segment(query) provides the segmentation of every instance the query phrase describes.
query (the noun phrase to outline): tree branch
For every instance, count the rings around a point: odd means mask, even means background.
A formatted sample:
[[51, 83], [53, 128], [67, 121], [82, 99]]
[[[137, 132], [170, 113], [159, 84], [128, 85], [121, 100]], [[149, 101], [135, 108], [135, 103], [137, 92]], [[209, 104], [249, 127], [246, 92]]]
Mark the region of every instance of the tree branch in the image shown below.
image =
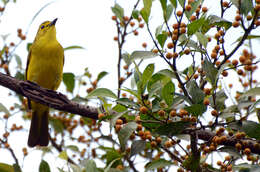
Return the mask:
[[65, 95], [55, 91], [43, 88], [36, 84], [32, 82], [19, 80], [7, 75], [0, 73], [0, 85], [1, 85], [12, 90], [21, 95], [31, 99], [32, 100], [38, 103], [40, 103], [46, 105], [50, 107], [58, 110], [67, 112], [77, 114], [81, 116], [90, 118], [94, 119], [98, 119], [98, 112], [97, 108], [80, 104], [75, 102], [70, 101]]

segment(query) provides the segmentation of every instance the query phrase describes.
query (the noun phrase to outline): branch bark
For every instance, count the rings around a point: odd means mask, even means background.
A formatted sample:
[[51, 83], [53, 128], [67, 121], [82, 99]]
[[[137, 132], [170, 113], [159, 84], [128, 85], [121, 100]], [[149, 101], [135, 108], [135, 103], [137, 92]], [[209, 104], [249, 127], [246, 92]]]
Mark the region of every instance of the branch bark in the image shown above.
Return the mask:
[[98, 112], [97, 108], [80, 104], [69, 100], [65, 95], [55, 91], [43, 88], [36, 84], [32, 82], [19, 80], [13, 77], [0, 73], [0, 85], [1, 85], [12, 90], [21, 95], [31, 99], [32, 100], [38, 103], [40, 103], [46, 105], [50, 107], [58, 110], [67, 112], [77, 114], [81, 116], [90, 118], [94, 119], [98, 119]]
[[[96, 119], [98, 118], [98, 111], [96, 107], [93, 107], [79, 104], [75, 102], [71, 101], [64, 95], [58, 92], [51, 90], [46, 89], [41, 87], [34, 83], [26, 81], [19, 80], [12, 77], [4, 74], [0, 72], [0, 85], [1, 85], [9, 89], [14, 91], [19, 94], [29, 98], [34, 101], [48, 106], [53, 108], [59, 110], [80, 115], [81, 116]], [[209, 141], [217, 134], [207, 129], [199, 129], [201, 130], [191, 131], [185, 130], [183, 134], [190, 134], [190, 132], [195, 132], [199, 140]], [[260, 154], [260, 145], [257, 141], [246, 139], [242, 140], [247, 144], [242, 147], [249, 147], [252, 153]], [[239, 140], [234, 137], [227, 136], [227, 140], [220, 144], [222, 145], [235, 147], [235, 143], [241, 143], [241, 140]]]

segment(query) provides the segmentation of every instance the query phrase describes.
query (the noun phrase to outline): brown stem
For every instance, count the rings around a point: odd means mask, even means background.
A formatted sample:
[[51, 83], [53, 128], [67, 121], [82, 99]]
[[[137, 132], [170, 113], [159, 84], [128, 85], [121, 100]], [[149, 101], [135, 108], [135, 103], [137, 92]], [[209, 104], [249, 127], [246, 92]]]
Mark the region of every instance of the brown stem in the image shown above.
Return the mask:
[[0, 85], [1, 85], [12, 90], [21, 95], [31, 99], [32, 100], [38, 103], [40, 103], [48, 106], [55, 109], [67, 112], [94, 119], [98, 119], [98, 112], [97, 108], [84, 105], [80, 104], [77, 103], [69, 100], [65, 95], [55, 91], [43, 88], [36, 84], [28, 81], [24, 81], [16, 79], [10, 76], [0, 73]]

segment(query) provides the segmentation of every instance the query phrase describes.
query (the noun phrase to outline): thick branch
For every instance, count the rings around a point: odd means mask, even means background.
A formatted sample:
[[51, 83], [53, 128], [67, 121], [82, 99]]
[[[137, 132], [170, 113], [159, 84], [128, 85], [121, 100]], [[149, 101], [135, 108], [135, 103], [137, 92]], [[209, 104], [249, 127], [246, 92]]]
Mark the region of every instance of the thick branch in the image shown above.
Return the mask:
[[[260, 154], [260, 147], [258, 141], [256, 141], [248, 139], [243, 139], [243, 142], [246, 142], [246, 145], [242, 145], [242, 149], [243, 148], [247, 147], [250, 148], [251, 152], [256, 154]], [[196, 132], [198, 136], [198, 138], [205, 141], [209, 141], [209, 140], [213, 139], [214, 135], [215, 136], [217, 135], [213, 132], [209, 130], [205, 130], [201, 129], [202, 130], [197, 130]], [[237, 143], [241, 143], [241, 140], [236, 139], [235, 137], [227, 136], [227, 140], [220, 144], [221, 145], [235, 147], [236, 142]]]
[[14, 91], [19, 94], [28, 98], [29, 98], [34, 101], [48, 106], [55, 109], [63, 111], [80, 115], [81, 116], [96, 119], [98, 118], [98, 113], [97, 108], [79, 104], [75, 102], [70, 101], [66, 96], [58, 92], [43, 88], [34, 83], [27, 81], [18, 80], [10, 76], [0, 73], [0, 85], [1, 85]]

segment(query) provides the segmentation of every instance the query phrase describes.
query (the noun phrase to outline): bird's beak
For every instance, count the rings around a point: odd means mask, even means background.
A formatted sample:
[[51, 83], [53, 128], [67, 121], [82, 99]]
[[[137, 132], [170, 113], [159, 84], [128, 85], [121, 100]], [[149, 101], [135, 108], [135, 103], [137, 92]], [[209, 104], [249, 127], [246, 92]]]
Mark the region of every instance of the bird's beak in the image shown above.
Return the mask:
[[50, 24], [50, 26], [51, 26], [55, 25], [57, 20], [59, 19], [57, 18], [53, 20]]

